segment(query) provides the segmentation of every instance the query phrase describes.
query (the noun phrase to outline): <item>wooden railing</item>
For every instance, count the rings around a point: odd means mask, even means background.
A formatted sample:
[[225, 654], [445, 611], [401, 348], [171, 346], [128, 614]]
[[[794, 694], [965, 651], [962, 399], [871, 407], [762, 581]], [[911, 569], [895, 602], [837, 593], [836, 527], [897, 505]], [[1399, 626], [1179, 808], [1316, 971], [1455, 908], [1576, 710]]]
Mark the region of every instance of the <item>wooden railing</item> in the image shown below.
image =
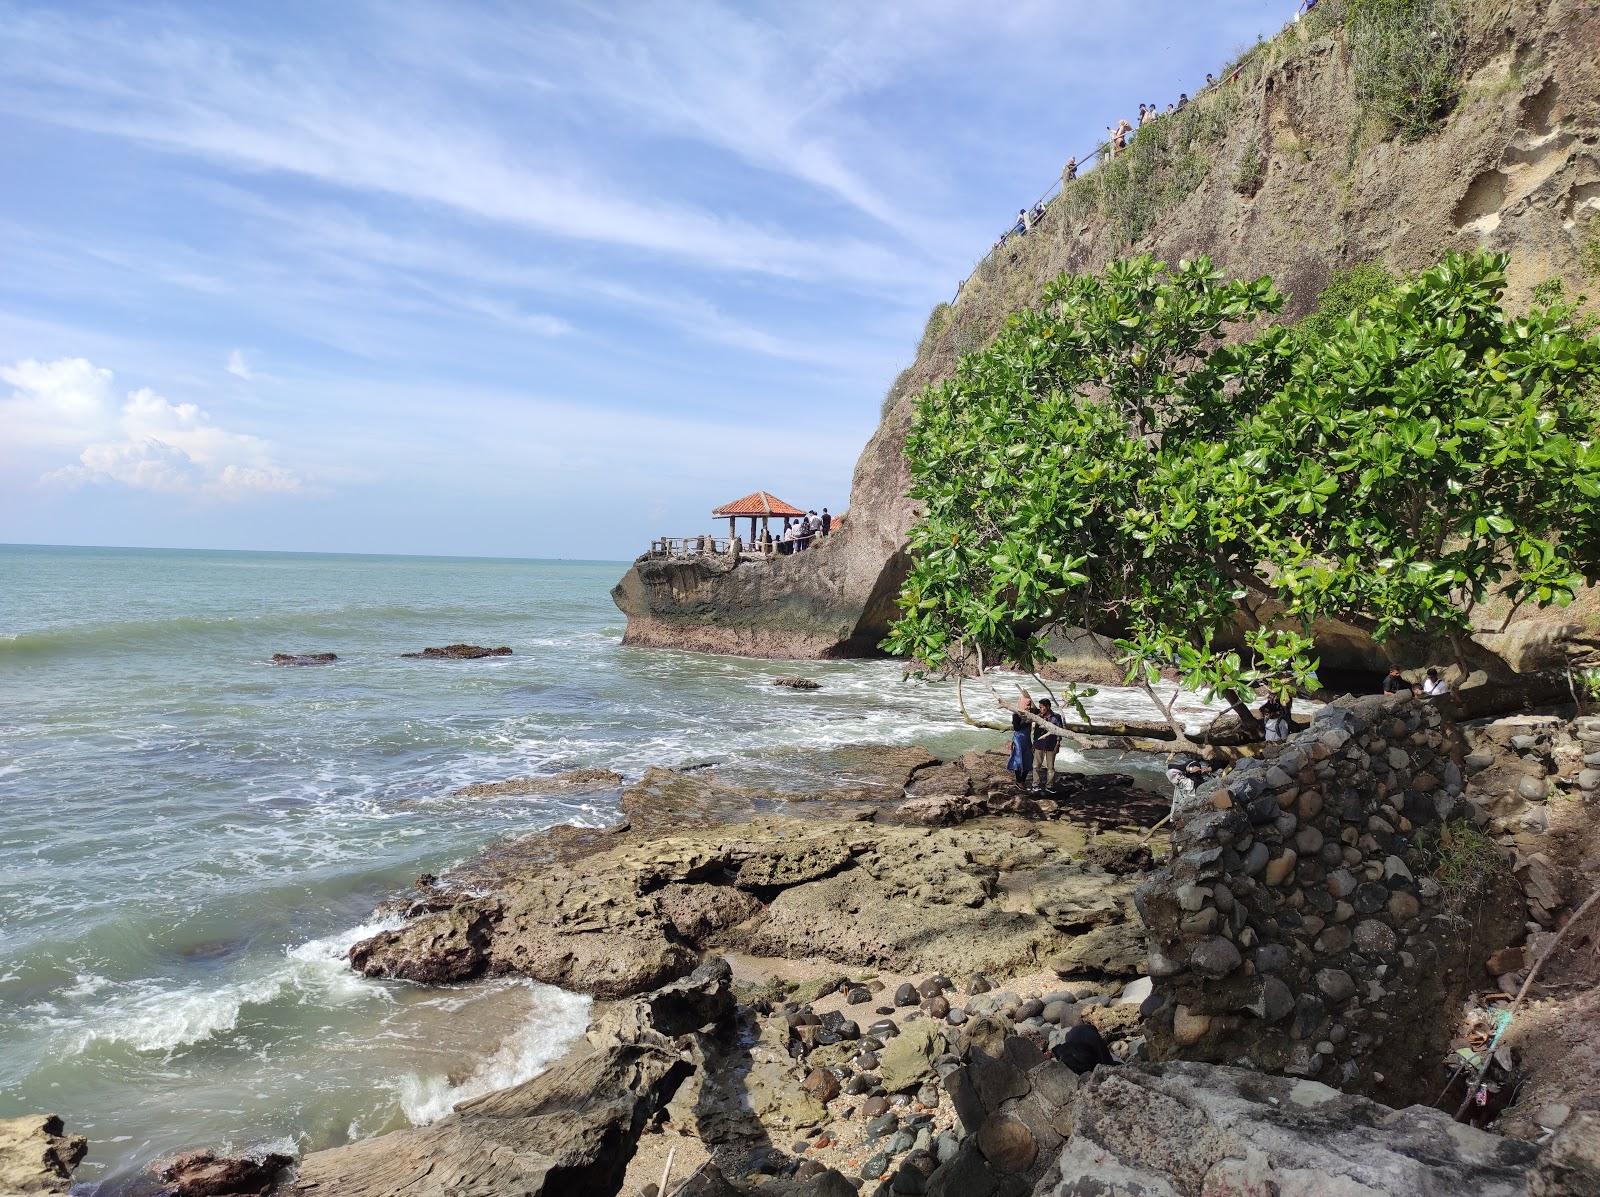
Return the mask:
[[786, 543], [774, 537], [770, 542], [749, 542], [739, 538], [717, 537], [710, 535], [683, 537], [659, 537], [652, 541], [645, 557], [651, 559], [688, 558], [710, 556], [728, 556], [737, 549], [741, 560], [762, 560], [805, 550], [823, 537], [820, 533]]

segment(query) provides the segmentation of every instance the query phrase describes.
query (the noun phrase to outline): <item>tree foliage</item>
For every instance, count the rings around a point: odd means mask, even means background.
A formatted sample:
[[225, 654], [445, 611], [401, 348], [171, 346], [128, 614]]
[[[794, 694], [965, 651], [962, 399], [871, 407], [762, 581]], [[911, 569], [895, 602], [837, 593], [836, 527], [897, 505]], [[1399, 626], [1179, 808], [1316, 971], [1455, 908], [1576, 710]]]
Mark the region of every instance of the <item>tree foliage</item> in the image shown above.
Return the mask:
[[[920, 395], [907, 447], [919, 517], [911, 533], [912, 566], [886, 647], [937, 669], [971, 669], [981, 660], [1039, 664], [1053, 628], [1082, 625], [1111, 635], [1130, 680], [1149, 682], [1170, 668], [1189, 686], [1244, 702], [1262, 685], [1286, 694], [1313, 681], [1312, 620], [1334, 617], [1367, 628], [1379, 641], [1403, 632], [1450, 638], [1469, 631], [1482, 602], [1564, 604], [1582, 582], [1600, 576], [1600, 448], [1594, 444], [1600, 340], [1586, 338], [1560, 302], [1515, 318], [1503, 309], [1504, 257], [1454, 255], [1418, 278], [1378, 294], [1316, 335], [1261, 324], [1283, 304], [1270, 279], [1227, 280], [1204, 258], [1170, 268], [1145, 256], [1113, 265], [1100, 276], [1062, 276], [1048, 287], [1040, 307], [1016, 314], [989, 348], [964, 357], [953, 377]], [[1265, 600], [1275, 616], [1243, 627], [1243, 653], [1218, 647]]]

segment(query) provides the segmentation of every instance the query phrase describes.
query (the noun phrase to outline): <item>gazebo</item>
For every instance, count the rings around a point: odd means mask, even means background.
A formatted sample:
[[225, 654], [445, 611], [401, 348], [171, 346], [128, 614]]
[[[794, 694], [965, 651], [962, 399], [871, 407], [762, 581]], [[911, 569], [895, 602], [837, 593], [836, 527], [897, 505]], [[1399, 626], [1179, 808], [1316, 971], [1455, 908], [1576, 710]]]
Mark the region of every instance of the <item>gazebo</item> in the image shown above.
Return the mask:
[[767, 529], [769, 519], [776, 517], [782, 519], [804, 517], [806, 512], [787, 503], [764, 491], [758, 491], [716, 508], [711, 512], [714, 518], [728, 518], [730, 540], [737, 535], [736, 520], [747, 517], [750, 522], [750, 532], [749, 543], [753, 544], [757, 542], [756, 526], [757, 520], [761, 520], [763, 529]]

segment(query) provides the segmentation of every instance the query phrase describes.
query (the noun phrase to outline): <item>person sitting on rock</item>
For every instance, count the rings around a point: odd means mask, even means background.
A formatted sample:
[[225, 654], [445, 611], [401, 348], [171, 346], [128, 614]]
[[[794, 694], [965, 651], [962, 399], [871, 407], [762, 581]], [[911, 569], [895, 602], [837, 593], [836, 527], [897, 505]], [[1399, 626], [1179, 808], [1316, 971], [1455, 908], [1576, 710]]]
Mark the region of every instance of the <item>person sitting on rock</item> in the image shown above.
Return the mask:
[[1422, 687], [1423, 696], [1435, 698], [1448, 696], [1450, 692], [1450, 686], [1442, 678], [1437, 668], [1428, 668]]
[[1007, 767], [1019, 786], [1026, 789], [1032, 765], [1032, 730], [1034, 725], [1029, 717], [1033, 708], [1032, 698], [1024, 692], [1019, 699], [1011, 720], [1012, 744]]
[[1383, 682], [1382, 691], [1386, 696], [1396, 694], [1403, 690], [1414, 695], [1415, 691], [1414, 685], [1403, 676], [1399, 666], [1395, 665], [1391, 667]]
[[[1054, 788], [1056, 774], [1055, 763], [1061, 740], [1060, 736], [1049, 732], [1035, 723], [1031, 727], [1035, 785], [1039, 791], [1047, 792]], [[1058, 727], [1065, 726], [1062, 717], [1054, 711], [1051, 699], [1041, 699], [1039, 703], [1039, 718]]]

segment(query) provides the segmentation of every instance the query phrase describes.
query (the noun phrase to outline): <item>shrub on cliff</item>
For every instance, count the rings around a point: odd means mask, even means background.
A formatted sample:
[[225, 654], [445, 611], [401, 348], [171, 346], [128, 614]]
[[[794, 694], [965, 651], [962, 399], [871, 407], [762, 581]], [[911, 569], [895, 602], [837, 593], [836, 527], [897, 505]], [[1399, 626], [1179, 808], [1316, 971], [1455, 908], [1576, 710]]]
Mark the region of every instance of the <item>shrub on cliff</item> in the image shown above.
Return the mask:
[[1458, 96], [1461, 58], [1464, 44], [1461, 16], [1457, 0], [1348, 0], [1346, 20], [1349, 52], [1358, 96], [1364, 111], [1373, 113], [1408, 140], [1414, 141], [1426, 136]]
[[[1333, 617], [1367, 629], [1377, 640], [1412, 631], [1450, 640], [1473, 630], [1476, 608], [1493, 596], [1511, 607], [1566, 603], [1582, 582], [1600, 577], [1600, 448], [1592, 439], [1600, 404], [1600, 342], [1579, 332], [1571, 308], [1556, 302], [1516, 318], [1503, 309], [1504, 257], [1457, 255], [1312, 334], [1272, 326], [1235, 345], [1223, 338], [1282, 306], [1271, 280], [1226, 281], [1205, 258], [1170, 269], [1145, 257], [1117, 264], [1100, 276], [1062, 276], [1047, 289], [1041, 307], [1016, 314], [989, 349], [965, 357], [954, 377], [920, 395], [907, 449], [920, 517], [911, 534], [912, 565], [886, 647], [936, 668], [970, 669], [1005, 658], [1030, 666], [1045, 659], [1044, 639], [1060, 626], [1087, 626], [1115, 636], [1115, 656], [1133, 683], [1150, 686], [1169, 668], [1191, 686], [1242, 704], [1262, 685], [1286, 693], [1313, 680], [1311, 621]], [[1246, 653], [1217, 648], [1244, 609]], [[1265, 601], [1281, 613], [1267, 621], [1255, 616]]]

